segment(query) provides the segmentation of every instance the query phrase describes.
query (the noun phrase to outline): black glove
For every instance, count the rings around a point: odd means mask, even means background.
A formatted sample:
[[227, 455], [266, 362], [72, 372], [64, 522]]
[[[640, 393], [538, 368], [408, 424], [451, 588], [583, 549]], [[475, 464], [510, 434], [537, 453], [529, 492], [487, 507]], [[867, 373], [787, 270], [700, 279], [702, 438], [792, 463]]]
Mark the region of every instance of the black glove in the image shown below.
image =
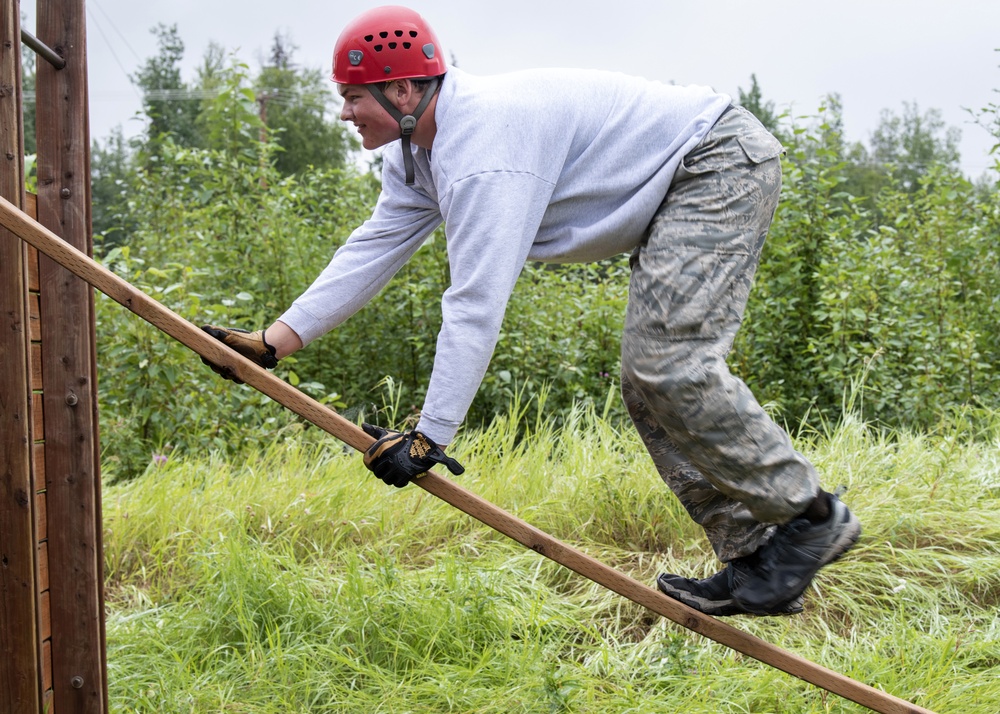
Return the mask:
[[[272, 369], [277, 365], [278, 361], [275, 348], [266, 342], [264, 330], [252, 332], [236, 328], [223, 328], [205, 324], [201, 329], [245, 357], [262, 367]], [[210, 367], [218, 374], [239, 384], [244, 384], [227, 368], [217, 366], [202, 356], [202, 362]]]
[[426, 472], [438, 463], [444, 464], [452, 473], [458, 475], [464, 472], [464, 467], [444, 452], [434, 441], [419, 431], [399, 432], [364, 423], [362, 427], [365, 432], [377, 440], [365, 453], [363, 459], [367, 468], [388, 485], [392, 485], [400, 488], [408, 484], [410, 480]]

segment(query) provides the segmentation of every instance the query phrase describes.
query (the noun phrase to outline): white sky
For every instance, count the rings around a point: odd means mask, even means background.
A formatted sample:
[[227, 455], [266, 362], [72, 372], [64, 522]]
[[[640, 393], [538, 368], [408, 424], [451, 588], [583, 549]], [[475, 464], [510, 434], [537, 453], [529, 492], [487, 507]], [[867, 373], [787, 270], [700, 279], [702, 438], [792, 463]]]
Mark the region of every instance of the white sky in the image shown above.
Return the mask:
[[[415, 0], [409, 4], [431, 23], [445, 48], [464, 70], [482, 75], [529, 67], [559, 66], [613, 69], [678, 84], [704, 84], [738, 97], [738, 88], [749, 89], [751, 72], [756, 74], [766, 100], [797, 115], [814, 114], [826, 93], [837, 92], [842, 98], [847, 138], [866, 142], [884, 108], [901, 115], [904, 102], [916, 102], [921, 110], [940, 109], [947, 124], [961, 129], [963, 169], [975, 178], [995, 163], [986, 154], [995, 141], [985, 130], [972, 124], [966, 108], [979, 109], [1000, 99], [1000, 2], [992, 0], [845, 0], [824, 3], [787, 0], [683, 0], [502, 0]], [[87, 0], [91, 136], [103, 140], [117, 124], [130, 136], [142, 127], [135, 117], [141, 103], [127, 76], [158, 50], [150, 29], [158, 23], [176, 24], [185, 45], [185, 80], [190, 81], [210, 41], [215, 41], [256, 68], [278, 30], [299, 47], [293, 58], [299, 65], [329, 71], [333, 43], [345, 23], [361, 12], [385, 2], [295, 0]], [[26, 29], [34, 33], [34, 2], [21, 0]]]

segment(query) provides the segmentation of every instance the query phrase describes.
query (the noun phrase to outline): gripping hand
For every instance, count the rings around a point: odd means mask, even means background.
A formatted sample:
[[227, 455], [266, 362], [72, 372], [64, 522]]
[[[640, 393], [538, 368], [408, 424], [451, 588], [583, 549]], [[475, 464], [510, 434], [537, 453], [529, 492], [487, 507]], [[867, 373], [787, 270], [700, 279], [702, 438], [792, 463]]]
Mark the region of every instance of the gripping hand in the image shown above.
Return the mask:
[[448, 456], [435, 442], [421, 432], [415, 430], [399, 432], [364, 423], [362, 427], [365, 432], [377, 440], [365, 453], [363, 459], [366, 467], [385, 483], [400, 488], [408, 484], [410, 480], [428, 471], [436, 464], [443, 464], [454, 474], [458, 475], [463, 473], [465, 469], [457, 460]]
[[[278, 361], [275, 348], [266, 342], [264, 330], [252, 332], [236, 328], [224, 328], [205, 324], [201, 329], [207, 333], [258, 365], [271, 370], [277, 365]], [[227, 368], [217, 366], [202, 356], [202, 361], [220, 375], [239, 384], [243, 383]]]

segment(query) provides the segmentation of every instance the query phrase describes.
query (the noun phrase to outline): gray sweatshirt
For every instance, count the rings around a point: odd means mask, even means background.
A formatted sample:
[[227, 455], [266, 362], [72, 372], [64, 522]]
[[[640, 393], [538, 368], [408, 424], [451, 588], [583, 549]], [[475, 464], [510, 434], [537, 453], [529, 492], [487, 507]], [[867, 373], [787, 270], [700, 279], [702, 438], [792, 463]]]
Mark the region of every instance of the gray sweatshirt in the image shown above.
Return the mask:
[[665, 195], [682, 157], [697, 145], [732, 100], [705, 87], [667, 85], [617, 73], [582, 70], [534, 70], [480, 78], [451, 67], [443, 80], [435, 111], [437, 130], [432, 151], [414, 148], [415, 185], [405, 186], [400, 141], [386, 147], [383, 158], [382, 190], [371, 218], [354, 231], [314, 282], [280, 318], [307, 344], [342, 323], [375, 296], [437, 226], [444, 222], [452, 284], [442, 296], [442, 319], [431, 379], [417, 428], [440, 444], [449, 444], [461, 425], [484, 376], [498, 338], [507, 301], [525, 261], [588, 262], [630, 251], [639, 243]]

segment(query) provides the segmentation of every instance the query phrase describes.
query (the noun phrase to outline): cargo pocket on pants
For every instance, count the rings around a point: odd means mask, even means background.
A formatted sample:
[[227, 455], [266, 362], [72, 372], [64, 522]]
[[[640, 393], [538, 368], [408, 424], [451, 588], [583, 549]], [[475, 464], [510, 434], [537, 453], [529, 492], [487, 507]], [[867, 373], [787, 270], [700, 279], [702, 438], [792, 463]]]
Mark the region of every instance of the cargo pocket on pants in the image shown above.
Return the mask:
[[744, 152], [753, 163], [760, 164], [777, 157], [784, 153], [784, 147], [776, 138], [764, 129], [747, 134], [738, 136], [737, 139]]

